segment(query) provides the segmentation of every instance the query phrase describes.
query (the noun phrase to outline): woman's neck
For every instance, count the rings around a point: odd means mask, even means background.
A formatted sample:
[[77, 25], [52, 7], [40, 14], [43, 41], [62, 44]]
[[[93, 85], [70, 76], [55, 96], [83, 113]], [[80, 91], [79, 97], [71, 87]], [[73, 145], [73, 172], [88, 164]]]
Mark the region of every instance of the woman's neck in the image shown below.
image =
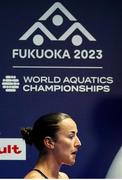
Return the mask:
[[41, 157], [36, 164], [34, 168], [38, 169], [44, 173], [48, 178], [55, 178], [55, 179], [59, 178], [59, 174], [60, 166], [56, 161], [52, 155], [46, 155], [42, 157]]

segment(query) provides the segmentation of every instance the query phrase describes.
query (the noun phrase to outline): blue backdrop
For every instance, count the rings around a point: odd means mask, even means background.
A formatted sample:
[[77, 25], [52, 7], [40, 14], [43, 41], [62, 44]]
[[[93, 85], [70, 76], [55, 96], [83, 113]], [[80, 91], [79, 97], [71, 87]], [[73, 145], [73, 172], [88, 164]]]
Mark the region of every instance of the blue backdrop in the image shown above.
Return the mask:
[[[122, 50], [121, 46], [122, 18], [122, 13], [121, 9], [122, 3], [120, 0], [97, 1], [97, 0], [88, 1], [88, 0], [83, 1], [79, 0], [73, 1], [60, 0], [61, 4], [85, 27], [96, 40], [97, 41], [89, 41], [88, 38], [83, 35], [83, 44], [75, 48], [72, 44], [70, 35], [65, 41], [52, 41], [43, 33], [45, 40], [43, 46], [35, 46], [32, 42], [32, 38], [30, 37], [24, 41], [20, 41], [19, 38], [52, 6], [57, 1], [53, 0], [38, 1], [40, 0], [23, 1], [13, 1], [1, 0], [0, 5], [0, 45], [0, 79], [1, 83], [0, 92], [0, 110], [1, 114], [0, 127], [0, 138], [21, 138], [20, 129], [22, 127], [31, 126], [38, 117], [44, 114], [52, 112], [65, 112], [70, 114], [76, 121], [78, 125], [79, 133], [78, 134], [82, 144], [77, 156], [76, 164], [73, 167], [63, 166], [61, 171], [65, 171], [68, 174], [70, 178], [104, 178], [113, 159], [122, 144], [122, 130], [121, 132], [122, 122], [121, 116], [122, 108], [122, 72], [121, 68], [122, 64], [121, 57]], [[62, 80], [66, 77], [81, 77], [111, 77], [113, 82], [99, 83], [101, 82], [89, 83], [87, 85], [105, 85], [109, 86], [110, 91], [106, 93], [103, 89], [98, 92], [89, 90], [84, 92], [79, 90], [78, 92], [69, 90], [61, 92], [61, 90], [55, 92], [53, 91], [24, 91], [23, 88], [25, 84], [24, 77], [28, 77], [41, 77], [43, 76], [53, 78], [59, 76]], [[33, 147], [27, 146], [27, 156], [26, 160], [0, 160], [0, 178], [23, 178], [26, 173], [33, 167], [36, 161], [38, 154]], [[35, 58], [21, 58], [17, 55], [15, 59], [12, 56], [13, 49], [52, 49], [67, 49], [71, 56], [71, 58], [58, 59], [52, 58], [48, 59], [45, 57], [41, 59]], [[84, 50], [102, 50], [102, 59], [91, 59], [87, 58], [77, 59], [73, 58], [72, 54], [75, 49]], [[65, 21], [63, 27], [53, 27], [50, 21], [51, 16], [43, 23], [57, 38], [68, 29], [73, 22], [68, 21], [66, 16], [62, 15]], [[6, 75], [12, 76], [16, 76], [15, 79], [19, 79], [19, 88], [14, 92], [6, 92], [2, 84], [4, 79], [6, 78]], [[32, 82], [33, 85], [39, 85], [42, 83]], [[55, 85], [57, 84], [47, 82], [46, 85]], [[56, 9], [56, 13], [61, 14], [60, 9]], [[56, 68], [47, 68], [52, 66], [59, 66]], [[78, 29], [76, 29], [77, 34], [81, 34]], [[67, 83], [71, 88], [72, 83]], [[39, 35], [40, 29], [36, 29]], [[63, 66], [68, 68], [59, 68]], [[102, 67], [100, 68], [92, 68], [94, 67]], [[88, 67], [86, 68], [79, 68], [81, 67]], [[32, 66], [31, 68], [27, 66]], [[72, 85], [77, 85], [77, 83]]]

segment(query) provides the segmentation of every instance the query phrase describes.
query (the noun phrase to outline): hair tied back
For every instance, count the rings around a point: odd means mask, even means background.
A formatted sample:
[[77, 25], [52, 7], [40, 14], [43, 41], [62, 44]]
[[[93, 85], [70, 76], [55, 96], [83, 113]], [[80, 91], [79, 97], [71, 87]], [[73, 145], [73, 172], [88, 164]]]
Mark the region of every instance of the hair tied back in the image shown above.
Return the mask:
[[21, 132], [22, 136], [26, 143], [27, 144], [32, 145], [33, 143], [32, 132], [32, 128], [31, 127], [27, 127], [25, 128], [21, 128]]

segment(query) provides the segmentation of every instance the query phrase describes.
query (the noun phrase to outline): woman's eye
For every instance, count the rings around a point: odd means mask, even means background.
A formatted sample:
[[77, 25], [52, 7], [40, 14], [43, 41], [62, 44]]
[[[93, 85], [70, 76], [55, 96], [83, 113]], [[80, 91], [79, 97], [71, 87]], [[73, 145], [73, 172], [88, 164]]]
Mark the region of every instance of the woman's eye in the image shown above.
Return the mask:
[[74, 135], [69, 135], [69, 138], [72, 139], [74, 138]]

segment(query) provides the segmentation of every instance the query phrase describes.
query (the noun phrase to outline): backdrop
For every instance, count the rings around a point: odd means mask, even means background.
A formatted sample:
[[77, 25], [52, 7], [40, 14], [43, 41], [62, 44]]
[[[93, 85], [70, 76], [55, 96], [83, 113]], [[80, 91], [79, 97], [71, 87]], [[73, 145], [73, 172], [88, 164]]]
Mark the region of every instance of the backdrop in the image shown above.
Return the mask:
[[[15, 142], [14, 145], [12, 139], [21, 138], [20, 130], [22, 127], [31, 126], [36, 119], [42, 115], [53, 112], [65, 112], [71, 115], [78, 125], [79, 135], [82, 145], [79, 150], [76, 161], [75, 166], [63, 166], [62, 171], [66, 172], [70, 178], [104, 178], [116, 154], [119, 150], [122, 144], [122, 121], [121, 117], [122, 107], [122, 73], [121, 68], [122, 64], [121, 59], [122, 48], [121, 44], [122, 20], [122, 13], [121, 9], [122, 3], [120, 0], [97, 1], [97, 0], [88, 1], [74, 0], [70, 1], [62, 0], [58, 1], [52, 0], [41, 1], [37, 0], [26, 1], [22, 0], [15, 1], [1, 0], [0, 5], [0, 40], [1, 44], [0, 49], [0, 112], [1, 116], [0, 125], [0, 178], [23, 178], [26, 173], [33, 167], [38, 157], [38, 153], [33, 146], [26, 146], [26, 158], [19, 160], [15, 156], [15, 159], [9, 159], [11, 154], [17, 154], [18, 150]], [[6, 138], [10, 138], [5, 145]]]

